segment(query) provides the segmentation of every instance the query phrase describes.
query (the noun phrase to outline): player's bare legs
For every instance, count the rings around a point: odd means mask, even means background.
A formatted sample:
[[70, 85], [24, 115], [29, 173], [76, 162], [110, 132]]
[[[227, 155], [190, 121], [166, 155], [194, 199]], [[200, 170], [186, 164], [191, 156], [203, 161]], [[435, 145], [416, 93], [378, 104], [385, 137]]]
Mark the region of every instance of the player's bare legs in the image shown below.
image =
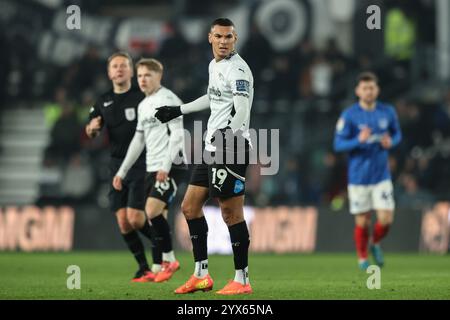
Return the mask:
[[376, 262], [380, 267], [384, 265], [384, 259], [380, 244], [381, 241], [387, 234], [393, 221], [393, 210], [377, 210], [376, 215], [377, 213], [377, 221], [374, 226], [370, 250]]
[[370, 211], [365, 213], [355, 214], [355, 221], [354, 238], [356, 250], [358, 258], [359, 267], [364, 270], [368, 268], [369, 265], [368, 258], [369, 230], [370, 225], [371, 221], [371, 215]]
[[189, 185], [185, 194], [181, 207], [186, 220], [190, 220], [200, 218], [204, 216], [203, 211], [203, 206], [209, 197], [208, 188], [194, 185]]
[[116, 216], [119, 228], [121, 233], [124, 234], [131, 232], [134, 229], [128, 221], [127, 216], [126, 208], [121, 208], [123, 209], [119, 209], [116, 213]]
[[126, 211], [126, 219], [128, 223], [132, 228], [134, 230], [138, 230], [142, 228], [142, 227], [147, 221], [146, 217], [143, 211], [131, 208], [127, 208]]
[[179, 269], [179, 262], [176, 260], [172, 245], [171, 233], [170, 228], [165, 215], [166, 210], [165, 209], [167, 205], [164, 201], [153, 197], [148, 197], [146, 203], [145, 210], [148, 218], [152, 224], [155, 231], [155, 238], [156, 246], [162, 249], [162, 260], [159, 265], [155, 264], [152, 268], [152, 272], [158, 272], [155, 278], [155, 282], [162, 282], [170, 279], [174, 272]]
[[392, 224], [393, 222], [393, 211], [391, 210], [377, 210], [376, 214], [377, 216], [377, 222], [381, 224], [383, 226], [388, 226]]
[[223, 289], [218, 291], [217, 293], [226, 295], [233, 294], [241, 294], [252, 293], [252, 289], [249, 282], [248, 267], [248, 253], [250, 242], [249, 232], [244, 217], [243, 207], [244, 205], [244, 195], [225, 199], [218, 199], [224, 221], [228, 227], [234, 256], [235, 274], [234, 280], [227, 284]]
[[181, 294], [194, 292], [199, 290], [208, 291], [212, 289], [213, 285], [213, 281], [209, 275], [208, 268], [207, 240], [208, 226], [202, 210], [204, 203], [208, 200], [209, 194], [209, 189], [205, 187], [193, 185], [190, 184], [187, 189], [181, 207], [183, 213], [186, 219], [189, 228], [190, 236], [192, 242], [195, 265], [194, 273], [187, 282], [175, 290], [175, 293]]
[[244, 206], [244, 196], [238, 196], [240, 197], [235, 197], [227, 199], [218, 199], [222, 214], [222, 218], [229, 228], [230, 227], [244, 221], [243, 204]]

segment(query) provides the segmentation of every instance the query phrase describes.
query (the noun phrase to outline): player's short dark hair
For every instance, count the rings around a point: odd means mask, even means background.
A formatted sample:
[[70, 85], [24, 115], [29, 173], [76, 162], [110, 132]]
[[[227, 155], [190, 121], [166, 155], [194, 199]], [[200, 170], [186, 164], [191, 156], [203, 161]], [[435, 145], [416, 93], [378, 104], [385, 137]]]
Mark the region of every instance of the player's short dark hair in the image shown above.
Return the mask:
[[363, 82], [372, 81], [378, 84], [378, 78], [375, 73], [371, 72], [363, 72], [359, 74], [357, 78], [357, 85], [361, 83], [359, 82]]
[[107, 69], [109, 69], [110, 62], [115, 58], [118, 57], [123, 57], [127, 59], [129, 63], [130, 68], [133, 69], [133, 61], [130, 55], [126, 52], [122, 51], [119, 51], [114, 53], [108, 58], [107, 63]]
[[230, 19], [226, 18], [217, 18], [212, 22], [210, 27], [211, 29], [215, 26], [217, 25], [222, 26], [230, 26], [234, 27], [234, 24]]

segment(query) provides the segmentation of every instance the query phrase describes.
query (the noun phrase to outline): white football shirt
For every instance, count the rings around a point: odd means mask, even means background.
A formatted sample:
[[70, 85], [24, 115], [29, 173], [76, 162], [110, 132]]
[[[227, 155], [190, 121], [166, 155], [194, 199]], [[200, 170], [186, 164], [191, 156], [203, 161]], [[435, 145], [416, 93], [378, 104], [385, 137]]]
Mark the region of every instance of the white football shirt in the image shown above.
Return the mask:
[[[205, 149], [212, 152], [216, 150], [210, 141], [213, 134], [216, 130], [224, 128], [228, 126], [235, 113], [233, 99], [233, 95], [239, 95], [249, 99], [250, 110], [253, 102], [254, 86], [253, 76], [248, 64], [234, 51], [231, 55], [217, 62], [214, 58], [209, 65], [209, 76], [208, 95], [210, 102], [211, 113], [207, 125], [207, 132], [205, 144]], [[248, 130], [250, 122], [250, 112], [241, 129], [243, 131], [242, 136], [248, 140], [251, 146], [250, 136]]]
[[187, 163], [185, 152], [185, 148], [183, 120], [182, 116], [163, 124], [154, 116], [156, 112], [156, 107], [167, 106], [174, 106], [181, 105], [182, 101], [170, 90], [164, 87], [160, 87], [156, 92], [142, 100], [138, 107], [138, 119], [136, 131], [144, 133], [146, 149], [146, 163], [148, 172], [154, 172], [159, 170], [163, 170], [169, 172], [174, 161], [178, 165], [177, 160], [183, 160], [183, 163]]

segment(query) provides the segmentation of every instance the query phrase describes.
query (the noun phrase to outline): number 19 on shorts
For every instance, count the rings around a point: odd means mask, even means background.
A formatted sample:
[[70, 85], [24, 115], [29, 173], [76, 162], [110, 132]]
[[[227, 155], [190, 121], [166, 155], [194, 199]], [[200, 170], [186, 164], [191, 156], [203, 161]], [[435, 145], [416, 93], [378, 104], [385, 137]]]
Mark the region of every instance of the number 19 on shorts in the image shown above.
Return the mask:
[[218, 181], [217, 185], [222, 186], [226, 179], [228, 173], [227, 172], [225, 169], [222, 169], [212, 168], [212, 184], [215, 185], [216, 185], [216, 181], [218, 180]]

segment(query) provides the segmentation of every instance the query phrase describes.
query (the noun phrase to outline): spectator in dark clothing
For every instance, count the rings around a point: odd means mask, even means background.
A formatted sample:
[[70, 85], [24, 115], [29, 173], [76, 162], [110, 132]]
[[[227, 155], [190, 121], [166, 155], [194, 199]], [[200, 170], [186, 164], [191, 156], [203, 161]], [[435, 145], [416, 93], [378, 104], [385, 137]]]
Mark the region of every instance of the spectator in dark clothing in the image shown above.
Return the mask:
[[265, 70], [270, 67], [271, 62], [273, 55], [273, 51], [271, 46], [269, 42], [260, 31], [258, 26], [255, 22], [251, 28], [249, 36], [245, 44], [240, 52], [240, 54], [247, 62], [252, 70], [254, 70], [254, 76], [255, 86], [257, 88], [262, 80], [262, 75]]
[[[9, 73], [11, 68], [10, 61], [10, 52], [8, 39], [5, 32], [2, 24], [0, 24], [0, 62], [1, 60], [0, 69], [0, 108], [3, 107], [8, 98], [8, 93], [7, 86]], [[1, 108], [0, 111], [1, 114]]]
[[51, 131], [51, 141], [48, 149], [47, 156], [58, 162], [68, 163], [70, 158], [81, 150], [81, 141], [82, 127], [78, 120], [76, 113], [71, 105], [65, 104], [63, 107], [62, 113], [60, 117], [54, 125]]

